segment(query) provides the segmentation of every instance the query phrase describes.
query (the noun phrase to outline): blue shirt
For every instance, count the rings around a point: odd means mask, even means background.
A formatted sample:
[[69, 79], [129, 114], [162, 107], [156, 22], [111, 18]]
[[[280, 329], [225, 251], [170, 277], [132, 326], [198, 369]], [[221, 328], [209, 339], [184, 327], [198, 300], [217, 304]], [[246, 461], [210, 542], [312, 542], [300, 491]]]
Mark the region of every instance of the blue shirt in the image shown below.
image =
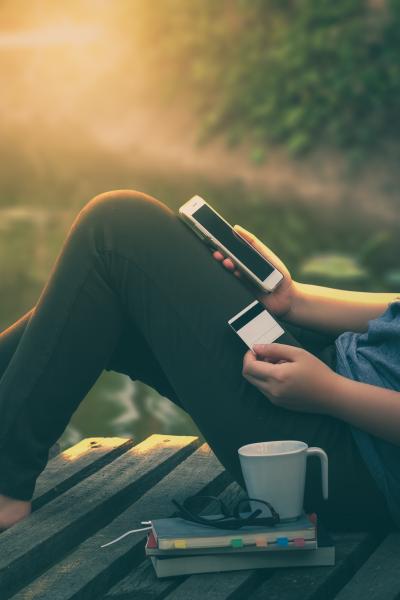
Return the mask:
[[[336, 339], [337, 363], [335, 370], [340, 374], [354, 380], [394, 390], [400, 391], [400, 299], [389, 305], [386, 311], [379, 317], [369, 322], [367, 332], [361, 333], [345, 332]], [[351, 427], [352, 434], [357, 444], [361, 454], [377, 484], [384, 494], [386, 498], [390, 512], [396, 524], [400, 529], [400, 447], [357, 428]]]

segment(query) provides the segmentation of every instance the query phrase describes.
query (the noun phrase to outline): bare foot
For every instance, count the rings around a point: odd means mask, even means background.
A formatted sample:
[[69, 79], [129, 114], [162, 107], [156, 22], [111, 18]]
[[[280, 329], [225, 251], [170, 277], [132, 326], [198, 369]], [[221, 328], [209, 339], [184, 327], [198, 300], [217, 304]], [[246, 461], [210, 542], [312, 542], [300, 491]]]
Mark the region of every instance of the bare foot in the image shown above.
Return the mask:
[[31, 513], [31, 502], [11, 498], [0, 494], [0, 532], [9, 528], [26, 517]]

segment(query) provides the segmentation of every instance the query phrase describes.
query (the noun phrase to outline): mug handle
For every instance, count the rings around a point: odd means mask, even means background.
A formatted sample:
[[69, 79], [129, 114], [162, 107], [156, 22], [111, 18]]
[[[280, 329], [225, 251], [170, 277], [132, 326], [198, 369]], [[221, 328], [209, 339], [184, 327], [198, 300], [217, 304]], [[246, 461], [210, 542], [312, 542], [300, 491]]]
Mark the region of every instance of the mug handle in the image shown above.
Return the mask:
[[306, 451], [307, 457], [311, 455], [316, 455], [320, 458], [321, 464], [321, 468], [322, 490], [324, 500], [328, 499], [328, 457], [324, 450], [318, 447], [309, 447]]

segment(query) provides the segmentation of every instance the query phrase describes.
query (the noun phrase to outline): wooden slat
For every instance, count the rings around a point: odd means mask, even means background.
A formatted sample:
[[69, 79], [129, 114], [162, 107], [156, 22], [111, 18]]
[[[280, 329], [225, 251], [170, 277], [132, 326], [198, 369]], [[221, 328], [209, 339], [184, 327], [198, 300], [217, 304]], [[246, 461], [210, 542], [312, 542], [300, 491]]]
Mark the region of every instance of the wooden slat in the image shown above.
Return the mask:
[[400, 598], [400, 532], [394, 532], [389, 534], [365, 563], [338, 595], [336, 600], [354, 600], [356, 597], [364, 600], [394, 600]]
[[[142, 534], [129, 537], [113, 546], [101, 550], [100, 545], [134, 526], [143, 519], [172, 515], [170, 497], [182, 498], [195, 493], [220, 494], [227, 503], [236, 499], [241, 492], [236, 484], [228, 485], [229, 479], [211, 451], [204, 446], [170, 472], [171, 465], [166, 470], [166, 475], [139, 499], [136, 482], [132, 484], [129, 499], [132, 505], [110, 523], [112, 517], [108, 510], [108, 526], [100, 517], [113, 492], [109, 487], [104, 494], [102, 509], [96, 527], [97, 533], [85, 540], [90, 533], [87, 524], [83, 542], [68, 555], [63, 557], [59, 562], [14, 596], [11, 600], [86, 600], [90, 599], [127, 600], [131, 598], [179, 600], [205, 600], [237, 600], [242, 597], [251, 600], [326, 600], [334, 597], [337, 592], [361, 565], [366, 563], [338, 595], [336, 600], [349, 600], [361, 594], [367, 599], [396, 598], [400, 592], [395, 582], [400, 560], [393, 561], [400, 540], [396, 537], [389, 545], [383, 543], [376, 552], [382, 553], [374, 560], [375, 553], [365, 562], [379, 542], [372, 534], [344, 534], [335, 536], [337, 559], [335, 567], [325, 567], [261, 570], [208, 574], [158, 580], [150, 563], [144, 556]], [[119, 465], [118, 459], [100, 470], [101, 474], [107, 469], [107, 479]], [[376, 573], [369, 569], [370, 579], [360, 588], [366, 579], [362, 574], [371, 560], [375, 566]], [[29, 519], [0, 536], [0, 566], [3, 553], [1, 546], [2, 537], [28, 523]], [[382, 571], [382, 563], [389, 555], [393, 558], [387, 574], [386, 570]], [[85, 497], [86, 480], [75, 485]], [[35, 514], [44, 514], [53, 506], [52, 502]], [[62, 481], [79, 476], [79, 468], [71, 474]], [[117, 502], [119, 512], [125, 508], [124, 502]], [[96, 508], [88, 509], [89, 516], [100, 507], [101, 503]], [[80, 502], [79, 495], [72, 495], [73, 501]], [[55, 518], [51, 516], [44, 519], [45, 523]], [[151, 436], [166, 439], [172, 436]], [[85, 468], [90, 469], [91, 460]], [[0, 591], [2, 573], [0, 568]], [[389, 587], [383, 585], [388, 579]]]
[[165, 597], [165, 600], [186, 600], [205, 599], [209, 600], [234, 599], [249, 599], [251, 592], [261, 580], [262, 574], [260, 570], [246, 571], [232, 571], [228, 573], [213, 573], [192, 575], [172, 592]]
[[108, 438], [96, 437], [90, 437], [82, 440], [71, 448], [65, 450], [49, 461], [45, 469], [37, 480], [33, 500], [33, 511], [62, 493], [83, 479], [106, 465], [134, 446], [133, 439], [112, 437]]
[[0, 536], [0, 596], [2, 600], [18, 589], [36, 573], [55, 561], [60, 554], [66, 552], [109, 522], [127, 506], [141, 496], [184, 458], [199, 445], [196, 437], [166, 436], [154, 435], [125, 453], [114, 461], [59, 496]]
[[180, 583], [186, 579], [185, 577], [164, 578], [160, 579], [156, 578], [154, 570], [148, 558], [146, 558], [132, 570], [130, 573], [110, 589], [101, 600], [117, 600], [134, 598], [141, 599], [155, 600], [159, 598], [163, 598], [170, 592], [176, 588]]
[[[224, 489], [229, 481], [222, 467], [206, 445], [204, 445], [185, 460], [151, 489], [139, 498], [112, 522], [85, 541], [69, 555], [16, 595], [12, 600], [54, 600], [57, 590], [57, 600], [76, 600], [102, 597], [106, 590], [122, 578], [144, 559], [144, 545], [145, 533], [140, 533], [129, 536], [114, 545], [104, 548], [100, 546], [139, 524], [143, 520], [168, 516], [174, 513], [171, 498], [182, 499], [188, 495], [201, 492], [215, 494]], [[141, 598], [140, 590], [135, 590], [135, 597]]]
[[292, 600], [326, 600], [334, 597], [337, 592], [353, 574], [372, 552], [378, 542], [373, 534], [363, 533], [341, 533], [333, 536], [336, 550], [336, 562], [334, 566], [326, 567], [303, 567], [278, 569], [274, 571], [272, 577], [262, 584], [251, 596], [251, 600]]

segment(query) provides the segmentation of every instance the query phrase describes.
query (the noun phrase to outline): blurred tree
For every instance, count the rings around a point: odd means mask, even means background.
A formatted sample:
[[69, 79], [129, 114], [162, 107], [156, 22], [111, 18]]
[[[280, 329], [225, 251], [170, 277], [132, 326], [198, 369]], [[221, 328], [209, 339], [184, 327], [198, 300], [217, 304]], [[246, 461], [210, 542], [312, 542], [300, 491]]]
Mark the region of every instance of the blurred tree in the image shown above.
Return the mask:
[[301, 3], [290, 0], [228, 0], [217, 2], [210, 0], [161, 0], [156, 5], [137, 0], [136, 32], [147, 49], [151, 68], [169, 98], [177, 96], [192, 101], [203, 118], [200, 139], [205, 139], [218, 132], [226, 132], [229, 143], [238, 143], [245, 137], [253, 140], [253, 154], [260, 161], [260, 145], [271, 143], [284, 144], [290, 153], [298, 155], [322, 143], [348, 149], [356, 160], [383, 141], [395, 138], [399, 131], [397, 100], [400, 90], [400, 1], [373, 2], [365, 0], [305, 0]]

